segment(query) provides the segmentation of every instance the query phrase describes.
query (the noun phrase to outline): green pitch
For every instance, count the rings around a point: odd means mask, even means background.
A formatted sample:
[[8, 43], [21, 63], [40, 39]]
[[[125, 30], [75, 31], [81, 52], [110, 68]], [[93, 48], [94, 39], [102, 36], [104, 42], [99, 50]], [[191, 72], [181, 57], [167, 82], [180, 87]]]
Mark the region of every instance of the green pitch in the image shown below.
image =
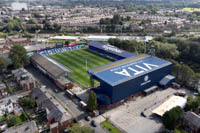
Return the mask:
[[[86, 57], [87, 59], [87, 68], [89, 69], [106, 64], [107, 64], [113, 61], [108, 59], [107, 59], [102, 56], [93, 53], [85, 49], [81, 49], [83, 50], [78, 50], [70, 51], [62, 53], [55, 54], [50, 56], [51, 58], [55, 60], [59, 63], [62, 64], [67, 67], [71, 69], [73, 73], [70, 75], [69, 76], [70, 79], [80, 85], [80, 86], [85, 88], [90, 87], [90, 83], [89, 76], [86, 71]], [[95, 83], [95, 85], [97, 85], [99, 84], [96, 80]]]

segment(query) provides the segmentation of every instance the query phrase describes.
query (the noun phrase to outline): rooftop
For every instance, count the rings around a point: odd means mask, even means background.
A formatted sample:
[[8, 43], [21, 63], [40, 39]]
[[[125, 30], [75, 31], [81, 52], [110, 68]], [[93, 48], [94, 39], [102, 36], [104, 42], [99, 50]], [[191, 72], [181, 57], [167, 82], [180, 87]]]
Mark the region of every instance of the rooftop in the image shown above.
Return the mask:
[[135, 56], [131, 57], [111, 63], [98, 67], [88, 70], [88, 74], [89, 73], [95, 77], [113, 86], [117, 85], [121, 83], [135, 78], [140, 76], [151, 72], [159, 69], [163, 67], [171, 65], [171, 63], [169, 62], [153, 56], [145, 55], [137, 55], [139, 56]]
[[35, 121], [30, 121], [25, 123], [24, 123], [21, 125], [12, 127], [7, 129], [4, 133], [37, 133], [38, 131], [37, 125], [36, 125]]
[[31, 59], [35, 62], [52, 76], [55, 78], [59, 78], [61, 76], [65, 75], [67, 73], [71, 72], [70, 70], [60, 64], [59, 64], [53, 60], [45, 56], [41, 55], [37, 53], [35, 53], [32, 57], [31, 55]]
[[153, 113], [159, 115], [159, 116], [163, 116], [166, 111], [168, 111], [173, 108], [177, 106], [180, 106], [182, 109], [185, 105], [187, 100], [185, 98], [178, 96], [171, 96], [171, 97], [157, 108], [152, 111]]
[[184, 119], [185, 119], [191, 123], [193, 125], [198, 128], [200, 128], [200, 116], [196, 114], [193, 112], [187, 111], [189, 112], [185, 112], [184, 115]]
[[105, 45], [98, 42], [93, 41], [89, 43], [89, 46], [95, 47], [96, 48], [101, 49], [113, 54], [123, 57], [127, 58], [128, 57], [137, 56], [135, 54], [125, 51], [111, 45]]
[[68, 120], [72, 118], [71, 114], [65, 110], [63, 106], [53, 97], [52, 96], [48, 91], [46, 88], [42, 87], [43, 88], [38, 88], [33, 90], [32, 93], [32, 97], [35, 98], [36, 98], [36, 103], [43, 106], [41, 107], [48, 110], [47, 111], [48, 119], [50, 119], [55, 118], [57, 122], [60, 122]]

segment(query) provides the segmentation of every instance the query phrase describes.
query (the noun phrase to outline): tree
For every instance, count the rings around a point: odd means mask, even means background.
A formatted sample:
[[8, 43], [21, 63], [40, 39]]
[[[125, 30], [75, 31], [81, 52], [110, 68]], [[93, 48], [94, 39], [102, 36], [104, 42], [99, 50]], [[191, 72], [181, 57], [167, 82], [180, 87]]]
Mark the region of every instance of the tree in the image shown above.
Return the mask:
[[126, 18], [127, 21], [130, 21], [131, 19], [130, 15], [129, 17], [128, 15]]
[[114, 15], [111, 21], [112, 24], [119, 24], [121, 20], [121, 18], [119, 14], [114, 14]]
[[193, 77], [192, 78], [192, 84], [194, 89], [197, 90], [198, 90], [200, 78], [200, 73], [195, 73]]
[[7, 120], [8, 126], [9, 127], [13, 127], [11, 126], [17, 125], [22, 123], [22, 119], [21, 121], [20, 117], [16, 116], [8, 116], [8, 122]]
[[28, 21], [27, 23], [30, 24], [37, 24], [37, 23], [36, 19], [31, 17]]
[[28, 97], [24, 97], [24, 98], [20, 100], [20, 102], [23, 106], [27, 106], [27, 107], [31, 108], [35, 107], [36, 103], [35, 100], [32, 99]]
[[93, 110], [97, 109], [97, 100], [96, 95], [92, 90], [89, 95], [88, 106], [88, 110], [92, 112]]
[[177, 106], [178, 107], [175, 107], [168, 111], [164, 113], [163, 117], [162, 119], [163, 123], [167, 129], [174, 130], [174, 128], [175, 128], [178, 123], [179, 125], [180, 119], [182, 116], [184, 111], [183, 110], [181, 107]]
[[174, 44], [165, 43], [155, 42], [154, 40], [154, 43], [156, 51], [156, 55], [162, 58], [175, 59], [179, 56], [179, 51], [177, 50], [177, 46]]
[[1, 73], [6, 69], [8, 65], [8, 61], [3, 57], [0, 57], [0, 73]]
[[199, 95], [196, 99], [193, 95], [189, 95], [191, 96], [188, 96], [186, 105], [185, 110], [188, 111], [194, 111], [199, 107], [200, 103], [200, 99]]
[[7, 24], [4, 26], [3, 31], [5, 32], [9, 32], [7, 33], [14, 31], [18, 31], [16, 32], [23, 31], [24, 31], [24, 28], [22, 22], [23, 24], [23, 20], [15, 17], [11, 20], [10, 19], [5, 21], [7, 21]]
[[56, 23], [54, 23], [53, 26], [54, 31], [59, 32], [61, 29], [61, 25], [59, 25]]
[[82, 126], [82, 127], [76, 124], [74, 125], [72, 126], [74, 127], [68, 128], [68, 131], [71, 133], [95, 133], [93, 132], [95, 131], [88, 126]]
[[101, 18], [99, 22], [100, 26], [101, 25], [105, 24], [105, 22], [103, 18]]
[[195, 73], [194, 72], [190, 67], [186, 65], [182, 65], [180, 69], [180, 71], [181, 75], [179, 76], [181, 76], [180, 79], [180, 80], [184, 85], [189, 86], [191, 85], [191, 82], [193, 77]]
[[29, 64], [30, 61], [28, 56], [27, 53], [26, 49], [21, 45], [15, 45], [13, 46], [12, 47], [10, 51], [9, 56], [9, 57], [12, 61], [13, 64], [15, 68], [19, 68], [24, 67], [24, 66]]

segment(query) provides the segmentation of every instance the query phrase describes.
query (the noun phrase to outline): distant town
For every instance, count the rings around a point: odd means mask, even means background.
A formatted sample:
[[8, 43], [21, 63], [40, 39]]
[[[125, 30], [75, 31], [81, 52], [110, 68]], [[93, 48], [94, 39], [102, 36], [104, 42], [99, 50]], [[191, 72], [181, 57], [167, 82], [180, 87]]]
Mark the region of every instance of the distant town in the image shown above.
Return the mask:
[[200, 133], [200, 16], [200, 2], [192, 1], [140, 1], [112, 0], [102, 1], [90, 0], [86, 1], [76, 0], [72, 1], [64, 0], [54, 0], [50, 1], [44, 0], [2, 0], [0, 3], [0, 132], [7, 133]]

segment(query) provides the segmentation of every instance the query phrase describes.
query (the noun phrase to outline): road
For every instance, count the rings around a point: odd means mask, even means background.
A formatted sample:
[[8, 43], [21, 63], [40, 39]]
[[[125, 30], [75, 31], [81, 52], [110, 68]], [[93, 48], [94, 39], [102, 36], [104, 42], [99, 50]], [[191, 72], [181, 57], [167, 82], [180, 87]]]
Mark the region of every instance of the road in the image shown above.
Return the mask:
[[[83, 111], [81, 109], [78, 105], [78, 99], [71, 99], [65, 95], [65, 92], [64, 92], [53, 83], [54, 82], [50, 80], [40, 72], [34, 68], [33, 67], [29, 67], [27, 70], [35, 77], [37, 81], [39, 81], [41, 85], [45, 85], [48, 90], [60, 101], [58, 102], [62, 102], [62, 105], [66, 105], [69, 112], [70, 113], [75, 117], [77, 117], [80, 124], [83, 125], [89, 125], [90, 127], [90, 122], [89, 122], [84, 119], [87, 114]], [[95, 128], [91, 126], [95, 131], [95, 133], [105, 133], [108, 131], [106, 131], [101, 127], [99, 126]], [[57, 93], [54, 91], [55, 89], [60, 90]]]

